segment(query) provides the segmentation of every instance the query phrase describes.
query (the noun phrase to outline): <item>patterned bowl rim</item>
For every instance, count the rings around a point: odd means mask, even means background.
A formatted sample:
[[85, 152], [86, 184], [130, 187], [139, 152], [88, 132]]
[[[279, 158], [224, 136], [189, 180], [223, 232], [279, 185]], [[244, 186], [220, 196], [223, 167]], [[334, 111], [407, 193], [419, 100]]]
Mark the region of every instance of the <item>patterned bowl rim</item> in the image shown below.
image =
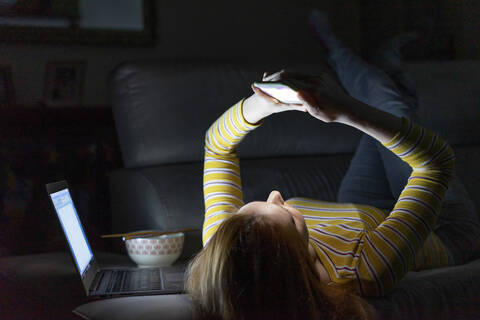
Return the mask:
[[137, 237], [127, 240], [124, 241], [126, 242], [132, 240], [138, 240], [147, 239], [145, 240], [152, 239], [162, 239], [173, 238], [184, 237], [184, 233], [183, 232], [179, 232], [179, 233], [168, 234], [159, 236], [139, 237]]

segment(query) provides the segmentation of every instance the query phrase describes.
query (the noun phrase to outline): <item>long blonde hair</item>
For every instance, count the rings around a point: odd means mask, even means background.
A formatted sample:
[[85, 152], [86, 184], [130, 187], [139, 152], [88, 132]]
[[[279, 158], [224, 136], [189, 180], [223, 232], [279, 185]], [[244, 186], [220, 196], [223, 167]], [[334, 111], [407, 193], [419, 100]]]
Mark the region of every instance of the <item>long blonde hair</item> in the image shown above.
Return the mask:
[[235, 214], [222, 224], [206, 246], [189, 264], [186, 275], [186, 291], [191, 295], [196, 317], [205, 319], [369, 319], [371, 310], [366, 302], [358, 296], [341, 289], [330, 287], [321, 282], [315, 267], [315, 262], [308, 252], [308, 247], [305, 241], [294, 228], [277, 223], [269, 216], [250, 214]]

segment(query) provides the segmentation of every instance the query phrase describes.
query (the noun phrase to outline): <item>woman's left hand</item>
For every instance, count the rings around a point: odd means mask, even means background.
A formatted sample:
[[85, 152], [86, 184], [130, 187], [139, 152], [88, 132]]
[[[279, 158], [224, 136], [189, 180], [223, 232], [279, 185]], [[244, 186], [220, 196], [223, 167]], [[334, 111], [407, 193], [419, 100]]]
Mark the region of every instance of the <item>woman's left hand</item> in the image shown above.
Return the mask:
[[[254, 92], [254, 94], [245, 100], [243, 104], [243, 113], [245, 120], [253, 124], [272, 114], [287, 111], [299, 111], [306, 112], [307, 110], [303, 104], [289, 104], [283, 103], [267, 94], [261, 90], [257, 88], [252, 84], [251, 88]], [[283, 72], [283, 69], [282, 71], [269, 75], [264, 73], [262, 81], [275, 81], [275, 76]]]

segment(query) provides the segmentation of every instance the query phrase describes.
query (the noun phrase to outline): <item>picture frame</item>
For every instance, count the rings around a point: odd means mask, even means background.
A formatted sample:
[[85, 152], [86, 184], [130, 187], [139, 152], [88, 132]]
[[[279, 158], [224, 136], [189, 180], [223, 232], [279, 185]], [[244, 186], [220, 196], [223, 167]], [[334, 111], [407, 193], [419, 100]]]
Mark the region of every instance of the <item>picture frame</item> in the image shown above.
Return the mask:
[[7, 107], [15, 105], [15, 98], [13, 82], [12, 74], [12, 70], [10, 66], [6, 65], [0, 65], [0, 107]]
[[[4, 20], [0, 25], [0, 42], [10, 44], [25, 44], [73, 44], [96, 45], [123, 45], [143, 47], [152, 47], [157, 43], [159, 35], [157, 29], [158, 24], [156, 15], [158, 6], [157, 1], [153, 0], [136, 0], [142, 2], [142, 6], [143, 28], [138, 30], [130, 29], [116, 29], [100, 28], [95, 26], [86, 28], [79, 26], [74, 17], [63, 26], [48, 26], [49, 22], [57, 23], [57, 19], [63, 19], [52, 13], [45, 12], [45, 7], [53, 3], [63, 9], [66, 1], [38, 0], [25, 0], [21, 2], [28, 4], [28, 9], [23, 9], [23, 13], [30, 11], [30, 16], [22, 16], [20, 21], [15, 21], [16, 17], [12, 14], [11, 10], [14, 2], [20, 1], [6, 1], [0, 2], [0, 15]], [[41, 22], [37, 25], [34, 20], [39, 14], [41, 18]], [[13, 22], [5, 23], [5, 19], [10, 19], [13, 18]], [[33, 3], [44, 3], [39, 8]], [[47, 24], [45, 24], [42, 14], [46, 20]], [[97, 11], [91, 14], [98, 15]]]
[[45, 75], [44, 104], [48, 107], [69, 107], [80, 106], [82, 105], [83, 89], [85, 78], [85, 73], [86, 63], [83, 61], [50, 61], [46, 63]]

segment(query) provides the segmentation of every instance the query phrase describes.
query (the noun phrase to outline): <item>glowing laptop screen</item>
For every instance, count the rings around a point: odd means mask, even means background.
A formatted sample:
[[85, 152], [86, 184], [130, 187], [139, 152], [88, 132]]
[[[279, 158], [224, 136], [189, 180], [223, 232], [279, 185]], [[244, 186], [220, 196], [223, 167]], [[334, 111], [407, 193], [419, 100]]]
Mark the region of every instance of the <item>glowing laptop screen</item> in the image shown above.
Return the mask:
[[83, 275], [86, 269], [93, 257], [93, 254], [88, 242], [78, 216], [70, 194], [68, 188], [60, 191], [50, 194], [51, 198], [65, 234], [76, 263], [81, 275]]

